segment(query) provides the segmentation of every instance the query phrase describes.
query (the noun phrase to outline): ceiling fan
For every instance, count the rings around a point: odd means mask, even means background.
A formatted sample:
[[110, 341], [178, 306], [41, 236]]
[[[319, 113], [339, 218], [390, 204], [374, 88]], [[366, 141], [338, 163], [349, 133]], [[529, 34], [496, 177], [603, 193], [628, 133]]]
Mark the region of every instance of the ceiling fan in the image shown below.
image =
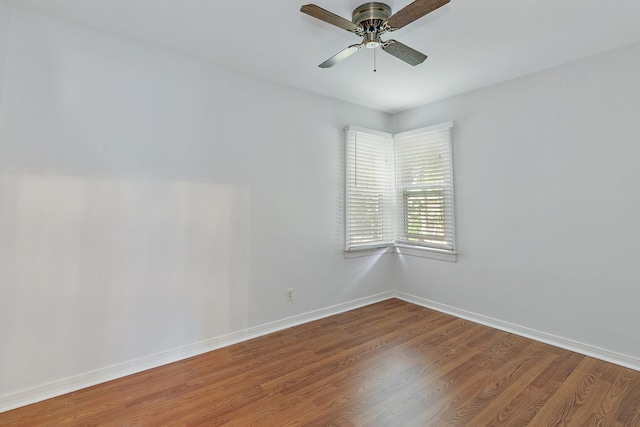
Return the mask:
[[299, 11], [355, 34], [363, 39], [361, 43], [352, 45], [343, 50], [319, 65], [322, 68], [328, 68], [333, 66], [360, 50], [363, 46], [373, 49], [380, 46], [384, 51], [413, 66], [420, 64], [425, 60], [427, 56], [393, 39], [384, 41], [379, 37], [385, 33], [397, 30], [439, 8], [447, 4], [451, 0], [415, 0], [394, 14], [389, 6], [383, 3], [375, 2], [368, 2], [356, 8], [353, 12], [351, 21], [313, 4], [303, 5]]

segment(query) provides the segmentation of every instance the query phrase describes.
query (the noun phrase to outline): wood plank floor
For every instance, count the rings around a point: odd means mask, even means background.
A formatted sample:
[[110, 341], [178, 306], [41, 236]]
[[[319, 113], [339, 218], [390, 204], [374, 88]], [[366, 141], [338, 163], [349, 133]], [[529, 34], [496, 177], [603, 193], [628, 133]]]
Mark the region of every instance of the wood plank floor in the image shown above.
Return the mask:
[[640, 426], [640, 373], [594, 359], [397, 300], [393, 299], [242, 343], [182, 361], [0, 414], [0, 426], [201, 426], [229, 425], [234, 426], [512, 426]]

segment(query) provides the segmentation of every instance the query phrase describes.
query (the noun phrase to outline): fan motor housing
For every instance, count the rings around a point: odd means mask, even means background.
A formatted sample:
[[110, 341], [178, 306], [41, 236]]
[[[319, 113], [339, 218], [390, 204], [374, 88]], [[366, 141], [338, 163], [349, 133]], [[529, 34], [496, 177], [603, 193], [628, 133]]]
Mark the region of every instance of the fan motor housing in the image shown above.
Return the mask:
[[353, 11], [352, 18], [352, 22], [356, 24], [361, 25], [366, 28], [372, 26], [377, 26], [386, 20], [391, 16], [392, 12], [391, 8], [387, 4], [376, 2], [369, 2], [358, 7]]

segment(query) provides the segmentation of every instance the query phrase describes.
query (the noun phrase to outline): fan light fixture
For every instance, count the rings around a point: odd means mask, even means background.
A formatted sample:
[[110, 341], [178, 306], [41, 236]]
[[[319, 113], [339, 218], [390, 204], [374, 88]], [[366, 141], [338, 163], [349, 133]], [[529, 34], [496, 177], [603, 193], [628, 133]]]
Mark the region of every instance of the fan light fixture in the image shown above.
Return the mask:
[[381, 45], [380, 40], [377, 34], [377, 32], [370, 32], [372, 33], [367, 33], [365, 37], [365, 47], [371, 49], [377, 48]]

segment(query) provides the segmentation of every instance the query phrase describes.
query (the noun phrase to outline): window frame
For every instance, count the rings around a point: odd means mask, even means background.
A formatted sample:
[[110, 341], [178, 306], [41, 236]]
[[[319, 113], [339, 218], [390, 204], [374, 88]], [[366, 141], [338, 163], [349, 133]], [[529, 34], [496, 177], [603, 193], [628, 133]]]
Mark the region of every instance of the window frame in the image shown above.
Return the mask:
[[[452, 132], [453, 121], [397, 134], [396, 135], [354, 126], [346, 126], [345, 131], [345, 256], [348, 258], [392, 253], [429, 258], [453, 262], [457, 262], [457, 253], [455, 241], [455, 218], [454, 200]], [[349, 187], [348, 178], [350, 162], [357, 162], [349, 156], [356, 151], [349, 144], [350, 132], [379, 136], [388, 140], [393, 144], [393, 164], [389, 166], [393, 169], [393, 187], [395, 195], [395, 210], [384, 219], [391, 222], [394, 228], [394, 236], [391, 241], [368, 246], [350, 245], [348, 233]], [[398, 167], [397, 163], [398, 151], [398, 141], [409, 138], [420, 138], [430, 133], [446, 131], [446, 142], [439, 145], [445, 156], [445, 172], [446, 176], [443, 182], [426, 182], [401, 185], [398, 176]], [[433, 229], [433, 225], [421, 219], [425, 226], [425, 234], [417, 234], [415, 240], [406, 237], [411, 234], [404, 232], [410, 222], [403, 205], [406, 200], [405, 196], [409, 191], [426, 192], [436, 188], [442, 188], [442, 214], [443, 218], [442, 227], [445, 239], [428, 242], [424, 240], [420, 241], [420, 237], [424, 238], [429, 236], [428, 232], [429, 228]], [[428, 145], [427, 153], [439, 144]], [[442, 138], [441, 134], [437, 137]]]

